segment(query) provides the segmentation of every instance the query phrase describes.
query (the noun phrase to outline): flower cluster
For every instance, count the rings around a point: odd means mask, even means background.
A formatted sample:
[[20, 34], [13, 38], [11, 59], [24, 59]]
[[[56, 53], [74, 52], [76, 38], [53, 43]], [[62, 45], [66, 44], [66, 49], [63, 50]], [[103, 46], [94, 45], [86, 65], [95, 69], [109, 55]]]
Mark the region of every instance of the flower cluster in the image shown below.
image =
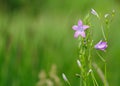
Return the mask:
[[[99, 14], [93, 9], [91, 9], [91, 14], [95, 16], [97, 18], [100, 25], [100, 29], [102, 33], [103, 38], [102, 39], [104, 40], [101, 40], [97, 43], [94, 45], [92, 37], [92, 35], [91, 35], [93, 31], [92, 32], [91, 26], [90, 28], [91, 23], [89, 23], [89, 17], [92, 17], [88, 14], [85, 19], [86, 20], [86, 24], [83, 23], [85, 22], [80, 19], [79, 18], [78, 23], [77, 25], [73, 25], [72, 28], [75, 32], [74, 34], [74, 38], [78, 38], [78, 37], [80, 38], [79, 45], [79, 54], [78, 58], [79, 57], [77, 61], [77, 64], [80, 69], [80, 73], [79, 74], [77, 73], [76, 75], [79, 79], [80, 77], [80, 86], [86, 86], [91, 84], [90, 79], [93, 81], [92, 86], [94, 85], [95, 86], [99, 86], [97, 81], [94, 75], [94, 71], [92, 70], [96, 69], [96, 73], [97, 71], [99, 76], [100, 74], [100, 77], [104, 85], [104, 86], [108, 86], [106, 70], [107, 69], [106, 66], [107, 62], [106, 60], [97, 50], [105, 51], [108, 46], [107, 41], [107, 39], [108, 35], [107, 30], [105, 30], [103, 25], [102, 25], [103, 23], [101, 19], [101, 15], [100, 17]], [[94, 47], [96, 50], [96, 55], [100, 58], [103, 63], [104, 61], [104, 72], [102, 72], [102, 70], [97, 66], [96, 62], [94, 62], [92, 61], [93, 55], [93, 51]], [[107, 29], [109, 29], [108, 24], [112, 19], [112, 18], [110, 19], [111, 14], [108, 13], [104, 15], [105, 23], [107, 27], [108, 28], [104, 27]], [[63, 78], [69, 86], [71, 86], [70, 82], [69, 81], [63, 72], [62, 76]], [[114, 11], [113, 10], [112, 15], [114, 15]], [[91, 78], [89, 77], [90, 75], [91, 77]]]
[[[73, 25], [72, 29], [76, 31], [75, 32], [74, 36], [76, 39], [79, 35], [80, 36], [84, 38], [86, 37], [85, 30], [89, 28], [91, 26], [87, 25], [83, 25], [83, 24], [82, 20], [79, 20], [78, 23], [78, 25]], [[107, 42], [105, 42], [101, 40], [101, 41], [97, 43], [94, 47], [95, 48], [99, 50], [102, 50], [103, 51], [108, 47]], [[91, 9], [91, 13], [99, 18], [99, 16], [97, 12], [93, 9]], [[105, 16], [106, 16], [106, 15], [105, 14]], [[108, 16], [108, 15], [107, 14], [107, 16]]]

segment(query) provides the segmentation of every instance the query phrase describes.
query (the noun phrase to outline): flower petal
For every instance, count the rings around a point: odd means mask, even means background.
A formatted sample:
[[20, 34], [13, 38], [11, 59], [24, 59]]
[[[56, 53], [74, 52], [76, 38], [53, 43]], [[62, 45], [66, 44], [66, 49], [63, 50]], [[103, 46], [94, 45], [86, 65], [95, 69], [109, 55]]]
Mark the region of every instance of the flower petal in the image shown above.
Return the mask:
[[96, 49], [103, 50], [104, 51], [106, 49], [108, 45], [107, 46], [107, 42], [103, 42], [102, 40], [98, 42], [95, 46]]
[[83, 29], [85, 30], [90, 27], [87, 25], [83, 25]]
[[78, 26], [82, 26], [82, 20], [79, 20], [78, 22]]
[[74, 35], [75, 39], [76, 38], [80, 35], [80, 31], [76, 31]]
[[107, 44], [106, 42], [102, 42], [99, 46], [99, 48], [103, 49], [106, 48]]
[[71, 28], [74, 30], [78, 30], [78, 26], [76, 25], [75, 25]]
[[80, 35], [83, 37], [86, 37], [85, 32], [83, 31], [81, 33], [80, 31]]

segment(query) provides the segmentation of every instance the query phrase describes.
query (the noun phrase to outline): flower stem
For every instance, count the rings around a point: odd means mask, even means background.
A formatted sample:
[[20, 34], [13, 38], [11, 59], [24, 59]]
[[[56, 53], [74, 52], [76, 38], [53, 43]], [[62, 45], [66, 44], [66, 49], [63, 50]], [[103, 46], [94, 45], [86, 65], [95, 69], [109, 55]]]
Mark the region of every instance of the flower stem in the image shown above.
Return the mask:
[[107, 74], [106, 65], [106, 61], [105, 64], [105, 70], [104, 68], [105, 72], [105, 77], [104, 82], [104, 86], [107, 86], [106, 79], [107, 81]]
[[68, 85], [71, 86], [70, 82], [68, 82]]
[[104, 29], [101, 23], [101, 28], [103, 36], [105, 40], [106, 42], [107, 40], [107, 39], [105, 35]]
[[103, 37], [105, 40], [106, 42], [107, 40], [104, 30], [101, 20], [101, 19], [102, 18], [98, 17], [100, 24]]
[[97, 54], [102, 61], [105, 62], [105, 59], [96, 51]]
[[95, 77], [93, 73], [93, 71], [91, 74], [92, 78], [96, 85], [94, 86], [99, 86]]
[[84, 83], [84, 86], [87, 86], [86, 81], [85, 79], [83, 83]]

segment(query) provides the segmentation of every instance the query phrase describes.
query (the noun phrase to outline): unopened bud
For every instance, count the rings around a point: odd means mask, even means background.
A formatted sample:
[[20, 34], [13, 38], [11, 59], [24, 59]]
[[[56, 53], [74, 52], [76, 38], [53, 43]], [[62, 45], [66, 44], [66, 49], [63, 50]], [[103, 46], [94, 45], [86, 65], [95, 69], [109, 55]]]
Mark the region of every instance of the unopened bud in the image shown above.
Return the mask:
[[87, 74], [88, 75], [92, 72], [92, 68], [91, 70], [90, 68]]
[[63, 79], [67, 82], [68, 80], [65, 74], [63, 72], [62, 75]]
[[80, 60], [77, 60], [77, 63], [80, 68], [81, 68], [81, 64]]

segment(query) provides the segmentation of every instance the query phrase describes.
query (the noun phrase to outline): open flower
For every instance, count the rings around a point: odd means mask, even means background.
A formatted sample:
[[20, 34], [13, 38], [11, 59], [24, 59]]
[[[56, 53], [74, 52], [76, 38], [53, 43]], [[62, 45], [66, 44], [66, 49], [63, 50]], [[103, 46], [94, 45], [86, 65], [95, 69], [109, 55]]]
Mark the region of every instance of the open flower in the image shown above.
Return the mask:
[[106, 49], [108, 45], [107, 46], [107, 42], [103, 42], [102, 40], [98, 42], [95, 46], [96, 49], [103, 50], [104, 51]]
[[71, 28], [76, 31], [74, 35], [75, 39], [76, 38], [80, 35], [83, 37], [86, 37], [85, 32], [86, 29], [90, 27], [87, 25], [83, 25], [82, 21], [80, 19], [78, 22], [78, 25], [75, 25]]

